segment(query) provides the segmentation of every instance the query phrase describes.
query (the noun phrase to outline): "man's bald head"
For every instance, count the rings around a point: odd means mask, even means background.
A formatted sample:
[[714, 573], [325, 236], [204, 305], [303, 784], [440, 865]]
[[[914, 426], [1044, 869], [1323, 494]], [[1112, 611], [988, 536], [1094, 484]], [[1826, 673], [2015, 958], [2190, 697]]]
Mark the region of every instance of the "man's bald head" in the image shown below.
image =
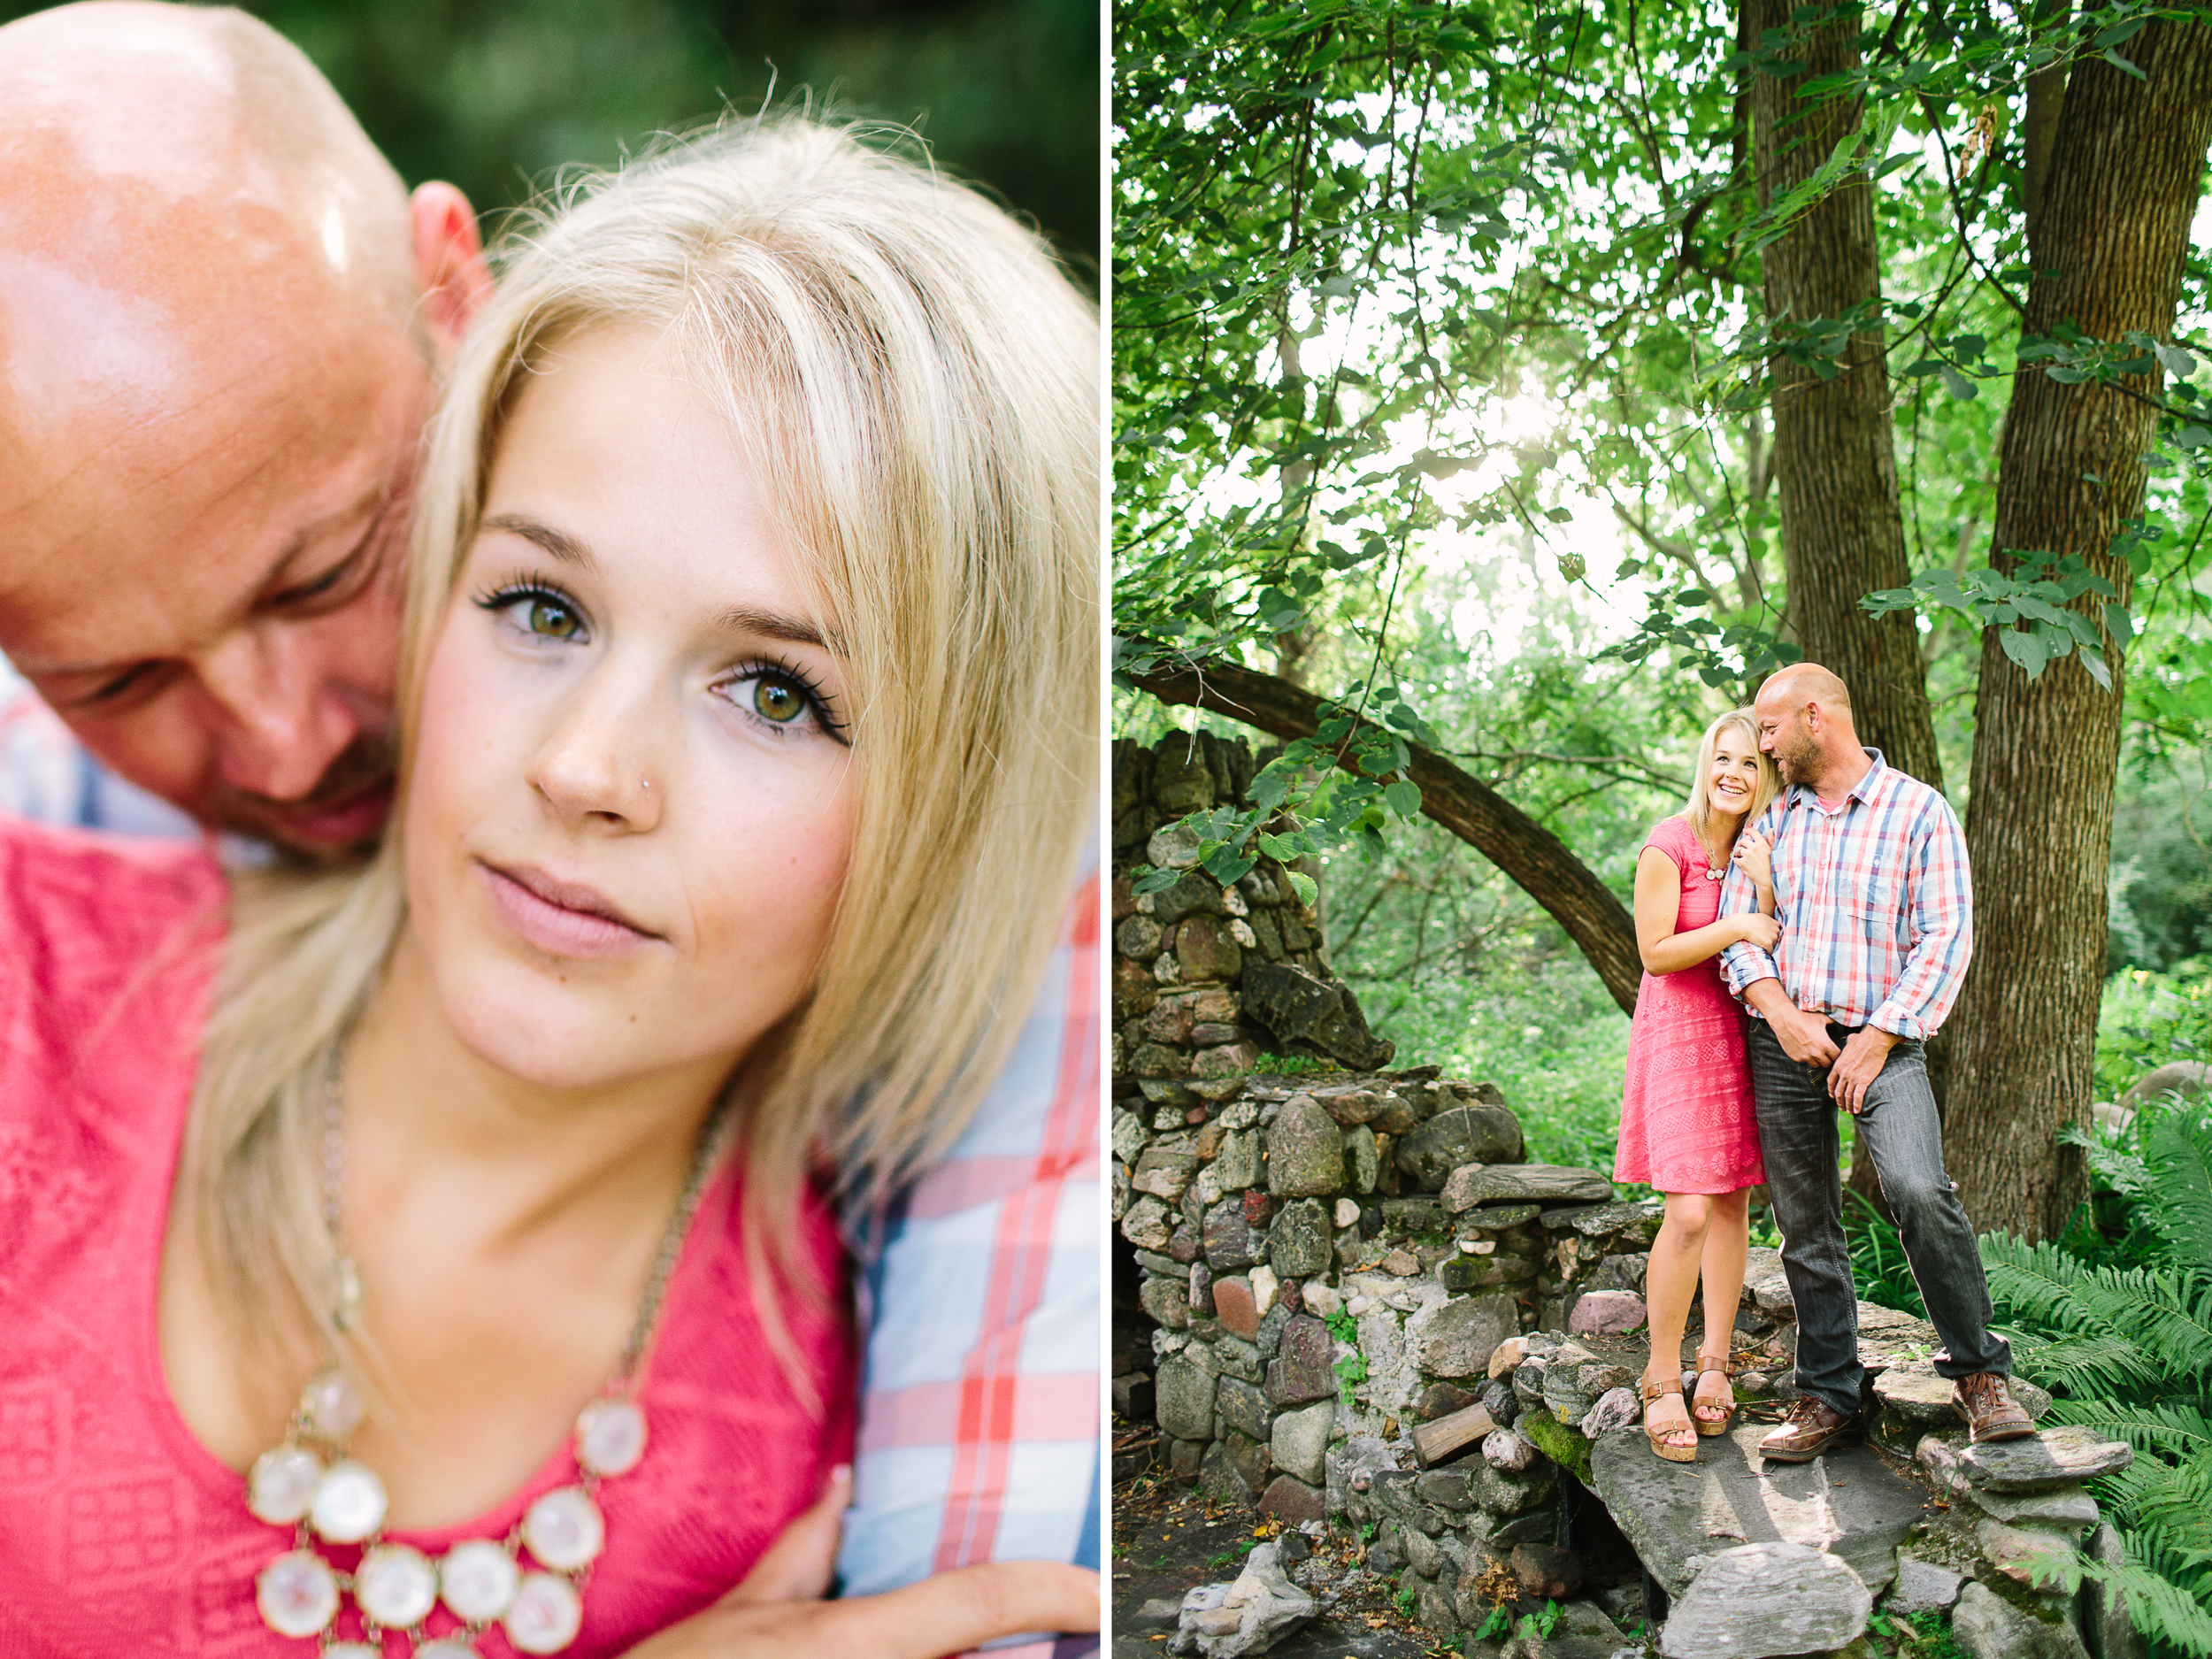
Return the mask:
[[328, 85], [298, 50], [243, 12], [121, 0], [87, 0], [0, 27], [0, 644], [95, 749], [123, 772], [197, 814], [311, 847], [359, 840], [387, 773], [398, 549], [414, 445], [429, 407], [434, 365], [487, 287], [467, 204], [447, 185], [409, 194]]
[[1855, 733], [1847, 687], [1840, 678], [1822, 665], [1806, 660], [1783, 668], [1763, 683], [1753, 705], [1762, 749], [1773, 758], [1786, 782], [1809, 784], [1816, 788], [1839, 773], [1855, 780], [1866, 761]]

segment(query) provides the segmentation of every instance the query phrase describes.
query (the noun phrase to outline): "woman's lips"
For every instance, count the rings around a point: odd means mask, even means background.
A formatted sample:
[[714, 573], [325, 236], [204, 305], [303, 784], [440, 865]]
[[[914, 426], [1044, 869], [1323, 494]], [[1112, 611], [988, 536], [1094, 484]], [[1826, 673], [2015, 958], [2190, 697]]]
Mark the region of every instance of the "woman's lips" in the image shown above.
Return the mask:
[[659, 937], [625, 919], [603, 896], [582, 885], [565, 882], [527, 867], [507, 869], [480, 864], [493, 907], [517, 936], [548, 954], [574, 958], [599, 958], [628, 952]]

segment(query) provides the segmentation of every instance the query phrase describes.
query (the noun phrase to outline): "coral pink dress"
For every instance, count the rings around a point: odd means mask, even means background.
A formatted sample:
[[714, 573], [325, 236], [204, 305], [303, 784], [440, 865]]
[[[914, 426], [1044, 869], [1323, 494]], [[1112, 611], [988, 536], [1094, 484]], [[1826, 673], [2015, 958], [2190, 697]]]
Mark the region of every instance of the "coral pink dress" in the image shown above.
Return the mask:
[[[0, 1654], [13, 1659], [237, 1655], [242, 1659], [313, 1659], [315, 1643], [277, 1636], [257, 1614], [254, 1578], [292, 1536], [250, 1517], [243, 1479], [200, 1445], [177, 1410], [164, 1378], [157, 1333], [157, 1264], [225, 901], [221, 873], [198, 849], [43, 828], [0, 816]], [[565, 1658], [614, 1655], [718, 1598], [819, 1491], [830, 1464], [850, 1455], [851, 1354], [841, 1318], [800, 1304], [784, 1310], [801, 1356], [826, 1405], [803, 1404], [767, 1345], [741, 1249], [739, 1171], [732, 1161], [710, 1181], [668, 1287], [659, 1332], [638, 1388], [650, 1437], [638, 1466], [599, 1487], [607, 1540], [582, 1599], [582, 1631]], [[466, 1525], [394, 1534], [434, 1557], [461, 1538], [503, 1538], [534, 1498], [578, 1475], [565, 1445], [509, 1501]], [[810, 1198], [800, 1219], [812, 1263], [834, 1272], [839, 1243], [825, 1206]], [[496, 1624], [475, 1640], [483, 1659], [508, 1659], [513, 1650]], [[333, 1633], [357, 1639], [358, 1619], [349, 1597]], [[426, 1622], [434, 1635], [457, 1624], [442, 1605]]]
[[[1758, 1184], [1765, 1179], [1745, 1048], [1744, 1015], [1723, 980], [1717, 956], [1675, 973], [1642, 976], [1630, 1036], [1615, 1179], [1644, 1183], [1663, 1193], [1717, 1194]], [[1685, 818], [1678, 816], [1659, 823], [1644, 845], [1663, 851], [1678, 870], [1680, 891], [1674, 932], [1691, 932], [1717, 920], [1722, 882], [1710, 878], [1709, 856]]]

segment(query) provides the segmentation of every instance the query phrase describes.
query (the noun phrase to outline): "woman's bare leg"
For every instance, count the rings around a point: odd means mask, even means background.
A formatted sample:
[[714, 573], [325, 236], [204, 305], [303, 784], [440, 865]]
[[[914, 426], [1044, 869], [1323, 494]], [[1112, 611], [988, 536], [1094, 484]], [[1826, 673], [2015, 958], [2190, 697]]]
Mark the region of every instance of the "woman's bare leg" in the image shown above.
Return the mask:
[[[1681, 1348], [1689, 1308], [1698, 1283], [1714, 1201], [1702, 1194], [1666, 1194], [1665, 1219], [1650, 1253], [1647, 1272], [1646, 1296], [1651, 1347], [1645, 1375], [1647, 1381], [1680, 1377]], [[1667, 1436], [1671, 1445], [1694, 1445], [1696, 1434], [1678, 1398], [1669, 1394], [1647, 1407], [1647, 1425], [1657, 1428], [1678, 1427], [1681, 1432]], [[1740, 1279], [1742, 1257], [1738, 1256], [1738, 1275]]]
[[[1705, 1337], [1701, 1344], [1701, 1351], [1723, 1355], [1728, 1353], [1743, 1283], [1747, 1250], [1748, 1188], [1710, 1197], [1710, 1219], [1705, 1232], [1701, 1259]], [[1724, 1420], [1733, 1408], [1733, 1396], [1724, 1377], [1716, 1378], [1703, 1377], [1692, 1409], [1697, 1416], [1709, 1422]]]

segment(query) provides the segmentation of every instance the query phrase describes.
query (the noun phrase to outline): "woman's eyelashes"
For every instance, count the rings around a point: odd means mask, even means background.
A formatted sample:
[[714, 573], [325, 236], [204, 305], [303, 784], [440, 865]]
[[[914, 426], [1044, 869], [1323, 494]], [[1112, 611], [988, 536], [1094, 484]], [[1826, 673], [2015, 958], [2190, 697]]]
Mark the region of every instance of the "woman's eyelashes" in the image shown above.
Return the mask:
[[[710, 687], [753, 726], [780, 740], [813, 733], [846, 744], [844, 726], [833, 710], [831, 696], [806, 672], [793, 663], [754, 658], [718, 676]], [[500, 626], [522, 643], [543, 647], [591, 643], [591, 626], [578, 601], [557, 587], [535, 578], [511, 581], [476, 595], [473, 603], [496, 618]]]
[[714, 689], [750, 721], [780, 739], [815, 731], [840, 743], [847, 742], [842, 726], [831, 710], [829, 698], [803, 671], [788, 664], [754, 661], [717, 681]]
[[531, 580], [506, 584], [476, 596], [474, 603], [526, 640], [552, 643], [581, 643], [588, 641], [589, 629], [582, 611], [572, 596], [548, 583]]

